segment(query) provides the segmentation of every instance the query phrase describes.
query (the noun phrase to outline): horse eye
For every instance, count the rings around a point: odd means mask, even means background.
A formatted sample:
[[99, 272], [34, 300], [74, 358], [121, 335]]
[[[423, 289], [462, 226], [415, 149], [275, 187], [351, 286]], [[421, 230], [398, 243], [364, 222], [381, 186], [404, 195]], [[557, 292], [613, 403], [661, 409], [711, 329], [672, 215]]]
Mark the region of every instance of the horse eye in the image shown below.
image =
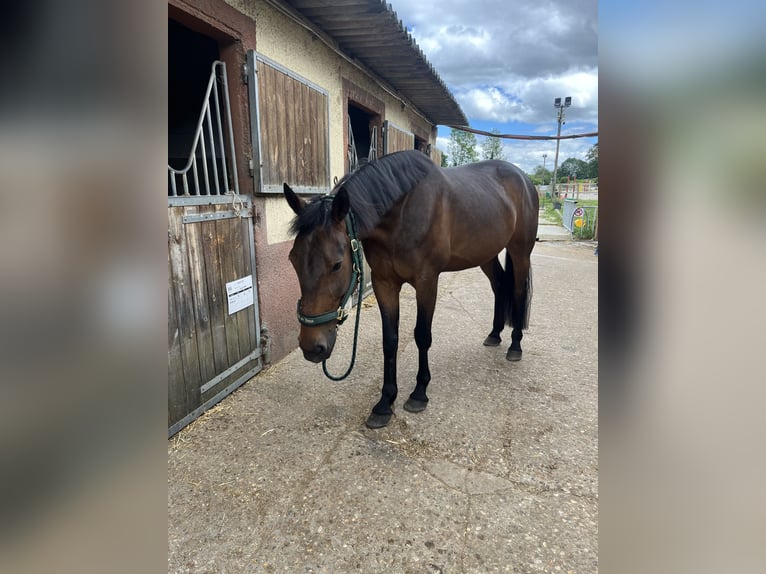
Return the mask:
[[336, 272], [340, 270], [342, 266], [342, 262], [337, 262], [332, 268], [332, 272]]

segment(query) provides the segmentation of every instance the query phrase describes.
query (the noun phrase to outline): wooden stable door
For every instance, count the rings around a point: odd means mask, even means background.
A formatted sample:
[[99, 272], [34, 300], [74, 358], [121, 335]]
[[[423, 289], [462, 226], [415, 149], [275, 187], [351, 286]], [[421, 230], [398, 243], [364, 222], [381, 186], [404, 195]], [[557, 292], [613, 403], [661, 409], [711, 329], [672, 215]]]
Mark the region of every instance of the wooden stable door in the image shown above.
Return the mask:
[[237, 155], [234, 145], [224, 62], [214, 62], [203, 101], [197, 107], [203, 110], [192, 129], [187, 158], [169, 167], [168, 213], [168, 433], [172, 435], [245, 382], [262, 368], [254, 241], [252, 196], [240, 195], [237, 177]]

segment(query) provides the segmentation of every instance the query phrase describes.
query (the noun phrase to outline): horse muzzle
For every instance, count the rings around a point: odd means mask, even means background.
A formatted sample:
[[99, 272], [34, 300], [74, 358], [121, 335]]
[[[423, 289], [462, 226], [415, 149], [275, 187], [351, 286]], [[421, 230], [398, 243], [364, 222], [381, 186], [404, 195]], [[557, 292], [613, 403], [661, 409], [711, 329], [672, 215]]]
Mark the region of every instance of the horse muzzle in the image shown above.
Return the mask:
[[329, 358], [332, 353], [336, 339], [336, 328], [309, 328], [303, 327], [300, 332], [299, 339], [299, 344], [305, 359], [314, 363], [320, 363]]

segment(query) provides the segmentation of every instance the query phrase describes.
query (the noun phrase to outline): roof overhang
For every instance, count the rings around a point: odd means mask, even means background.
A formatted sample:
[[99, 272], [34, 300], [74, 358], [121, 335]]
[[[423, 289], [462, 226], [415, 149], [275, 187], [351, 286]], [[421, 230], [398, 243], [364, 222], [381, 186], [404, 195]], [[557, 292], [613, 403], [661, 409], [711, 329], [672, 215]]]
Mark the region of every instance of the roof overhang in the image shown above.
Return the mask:
[[468, 120], [451, 93], [386, 0], [282, 0], [328, 36], [345, 55], [364, 66], [386, 83], [421, 114], [435, 125], [468, 126]]

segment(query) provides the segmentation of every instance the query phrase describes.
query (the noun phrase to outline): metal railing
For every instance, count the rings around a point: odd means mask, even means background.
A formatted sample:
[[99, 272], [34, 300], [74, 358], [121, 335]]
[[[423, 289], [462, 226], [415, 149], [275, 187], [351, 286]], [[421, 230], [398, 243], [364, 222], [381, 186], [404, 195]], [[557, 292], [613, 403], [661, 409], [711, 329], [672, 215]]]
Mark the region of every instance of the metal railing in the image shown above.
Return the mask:
[[357, 152], [354, 137], [350, 115], [347, 115], [348, 131], [348, 144], [347, 151], [349, 166], [349, 173], [353, 173], [358, 168], [359, 164]]
[[352, 128], [351, 119], [350, 115], [347, 116], [348, 126], [348, 145], [347, 152], [349, 163], [349, 173], [356, 171], [361, 164], [375, 161], [378, 157], [377, 148], [377, 126], [372, 126], [370, 130], [370, 145], [367, 158], [360, 161], [357, 150]]
[[577, 207], [577, 201], [572, 199], [563, 199], [562, 220], [562, 224], [570, 233], [573, 232], [573, 221], [574, 213]]
[[577, 200], [565, 199], [563, 203], [562, 223], [569, 232], [581, 239], [584, 237], [592, 237], [595, 232], [595, 227], [598, 216], [598, 206], [577, 206]]
[[[238, 177], [236, 168], [233, 132], [225, 63], [221, 61], [214, 61], [213, 65], [187, 164], [181, 169], [175, 169], [169, 165], [169, 197], [185, 197], [205, 195], [216, 196], [226, 195], [230, 191], [239, 195]], [[229, 150], [229, 158], [226, 154], [227, 141]], [[230, 160], [232, 165], [227, 165]]]

